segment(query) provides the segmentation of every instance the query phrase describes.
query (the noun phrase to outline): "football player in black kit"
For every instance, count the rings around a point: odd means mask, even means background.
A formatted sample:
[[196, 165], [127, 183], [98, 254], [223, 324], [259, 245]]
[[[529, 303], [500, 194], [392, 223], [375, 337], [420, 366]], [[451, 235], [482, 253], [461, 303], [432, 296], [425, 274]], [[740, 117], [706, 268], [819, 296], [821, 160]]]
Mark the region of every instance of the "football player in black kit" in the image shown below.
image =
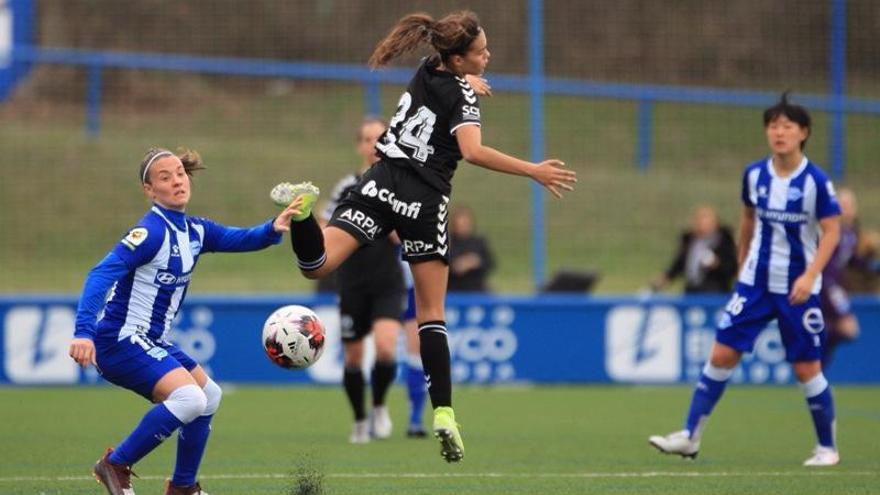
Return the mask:
[[[396, 374], [396, 345], [407, 296], [396, 245], [387, 237], [362, 246], [340, 265], [337, 271], [339, 302], [344, 359], [343, 386], [353, 411], [355, 420], [350, 438], [350, 443], [368, 443], [371, 437], [381, 439], [388, 438], [392, 432], [392, 422], [384, 400]], [[324, 211], [324, 218], [329, 221], [338, 205], [358, 183], [359, 179], [378, 158], [375, 154], [375, 144], [388, 126], [378, 118], [367, 118], [362, 122], [358, 131], [356, 149], [362, 160], [358, 171], [346, 176], [338, 182]], [[368, 421], [364, 404], [365, 380], [363, 372], [364, 338], [372, 332], [376, 353], [375, 362], [370, 379], [373, 407]]]
[[449, 462], [459, 462], [464, 456], [464, 446], [452, 407], [449, 351], [444, 308], [448, 277], [449, 243], [447, 226], [451, 179], [460, 159], [491, 170], [533, 178], [559, 198], [563, 191], [572, 191], [577, 176], [556, 159], [533, 163], [515, 158], [482, 144], [479, 99], [465, 76], [482, 74], [489, 60], [486, 35], [473, 11], [461, 11], [436, 20], [425, 14], [412, 14], [402, 17], [377, 47], [369, 60], [372, 67], [384, 66], [397, 57], [424, 45], [429, 45], [437, 53], [423, 60], [399, 101], [397, 112], [389, 123], [389, 129], [376, 145], [380, 158], [363, 176], [357, 185], [337, 207], [328, 225], [323, 231], [310, 213], [319, 191], [309, 183], [282, 184], [273, 189], [271, 196], [276, 203], [286, 204], [299, 198], [301, 214], [291, 221], [291, 242], [300, 270], [309, 279], [319, 278], [333, 271], [364, 243], [371, 243], [396, 230], [403, 248], [403, 258], [410, 263], [415, 281], [416, 305], [422, 360], [434, 413], [433, 434], [440, 440], [442, 457]]

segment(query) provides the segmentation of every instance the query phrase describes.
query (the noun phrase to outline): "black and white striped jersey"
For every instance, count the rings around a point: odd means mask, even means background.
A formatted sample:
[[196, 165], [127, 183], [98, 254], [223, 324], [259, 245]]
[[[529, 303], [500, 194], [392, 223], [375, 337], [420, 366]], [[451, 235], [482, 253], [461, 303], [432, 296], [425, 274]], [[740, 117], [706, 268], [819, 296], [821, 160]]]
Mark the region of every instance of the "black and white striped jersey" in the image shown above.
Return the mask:
[[465, 125], [480, 125], [480, 109], [478, 97], [465, 79], [447, 71], [436, 69], [440, 61], [435, 57], [425, 59], [410, 82], [406, 92], [401, 96], [396, 113], [389, 123], [389, 128], [376, 145], [381, 156], [396, 164], [405, 163], [413, 167], [424, 180], [441, 192], [448, 195], [451, 190], [451, 181], [458, 162], [462, 157], [455, 134], [456, 130]]

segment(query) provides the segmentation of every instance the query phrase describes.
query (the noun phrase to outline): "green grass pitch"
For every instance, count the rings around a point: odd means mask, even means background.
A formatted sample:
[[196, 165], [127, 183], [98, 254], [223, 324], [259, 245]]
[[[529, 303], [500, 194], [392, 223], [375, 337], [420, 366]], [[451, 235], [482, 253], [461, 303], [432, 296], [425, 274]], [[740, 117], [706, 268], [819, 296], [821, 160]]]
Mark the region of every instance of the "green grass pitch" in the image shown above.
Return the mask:
[[[753, 387], [733, 385], [711, 419], [699, 459], [691, 461], [660, 455], [647, 445], [647, 436], [679, 428], [690, 396], [690, 387], [634, 387], [612, 386], [492, 388], [462, 387], [455, 390], [456, 409], [464, 428], [467, 458], [457, 466], [443, 463], [434, 440], [411, 440], [402, 436], [407, 410], [403, 387], [392, 389], [390, 404], [397, 429], [392, 439], [364, 445], [349, 446], [350, 413], [340, 388], [227, 387], [201, 473], [202, 484], [211, 494], [505, 494], [646, 493], [693, 494], [867, 494], [880, 492], [880, 392], [877, 388], [836, 386], [841, 466], [811, 471], [800, 466], [814, 444], [812, 427], [801, 393], [794, 387]], [[104, 449], [120, 440], [141, 417], [148, 405], [131, 393], [113, 387], [71, 388], [0, 389], [0, 494], [104, 494], [89, 474], [91, 465]], [[160, 493], [173, 464], [175, 442], [172, 438], [135, 467], [137, 493]]]

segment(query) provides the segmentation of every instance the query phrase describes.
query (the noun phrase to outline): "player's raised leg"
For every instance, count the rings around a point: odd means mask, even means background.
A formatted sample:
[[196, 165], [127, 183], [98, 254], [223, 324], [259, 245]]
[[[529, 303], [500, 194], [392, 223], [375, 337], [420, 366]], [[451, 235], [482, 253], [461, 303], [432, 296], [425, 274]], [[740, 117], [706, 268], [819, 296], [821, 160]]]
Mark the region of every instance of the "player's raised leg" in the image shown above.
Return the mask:
[[429, 261], [411, 264], [415, 285], [417, 319], [419, 323], [419, 331], [421, 354], [429, 393], [434, 411], [433, 432], [441, 444], [441, 455], [449, 462], [458, 462], [464, 457], [464, 446], [452, 407], [450, 357], [445, 317], [445, 298], [448, 275], [448, 265], [440, 260], [434, 259]]
[[290, 235], [292, 248], [297, 258], [297, 263], [303, 275], [311, 279], [318, 279], [332, 272], [360, 246], [360, 241], [350, 234], [341, 229], [331, 226], [322, 230], [311, 211], [320, 193], [319, 189], [309, 182], [294, 184], [284, 182], [275, 186], [270, 193], [270, 197], [277, 206], [289, 208], [294, 207], [300, 212], [291, 218]]

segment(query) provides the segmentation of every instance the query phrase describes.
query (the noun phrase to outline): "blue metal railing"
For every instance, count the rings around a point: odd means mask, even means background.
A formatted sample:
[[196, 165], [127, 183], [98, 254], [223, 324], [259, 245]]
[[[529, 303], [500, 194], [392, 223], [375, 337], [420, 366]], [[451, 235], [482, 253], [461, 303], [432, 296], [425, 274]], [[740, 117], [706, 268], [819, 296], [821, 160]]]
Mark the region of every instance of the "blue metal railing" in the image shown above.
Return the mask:
[[[96, 51], [28, 46], [17, 46], [11, 51], [12, 60], [30, 63], [80, 66], [92, 69], [129, 69], [188, 72], [210, 74], [353, 82], [363, 84], [368, 87], [383, 84], [406, 84], [412, 76], [411, 69], [387, 69], [374, 72], [360, 64], [339, 64], [312, 62], [284, 62], [268, 59], [253, 59], [107, 51]], [[561, 78], [543, 77], [539, 86], [545, 95], [560, 95], [629, 100], [652, 103], [671, 103], [706, 104], [740, 107], [765, 107], [778, 100], [779, 93], [699, 87], [617, 83]], [[798, 95], [797, 100], [813, 110], [834, 113], [880, 115], [880, 99], [837, 95]], [[490, 74], [492, 86], [496, 90], [531, 94], [534, 88], [533, 75]], [[90, 85], [100, 84], [100, 77], [91, 77]], [[366, 93], [373, 95], [370, 100], [378, 98], [378, 92], [373, 90]], [[89, 94], [93, 94], [95, 88], [89, 88]]]

